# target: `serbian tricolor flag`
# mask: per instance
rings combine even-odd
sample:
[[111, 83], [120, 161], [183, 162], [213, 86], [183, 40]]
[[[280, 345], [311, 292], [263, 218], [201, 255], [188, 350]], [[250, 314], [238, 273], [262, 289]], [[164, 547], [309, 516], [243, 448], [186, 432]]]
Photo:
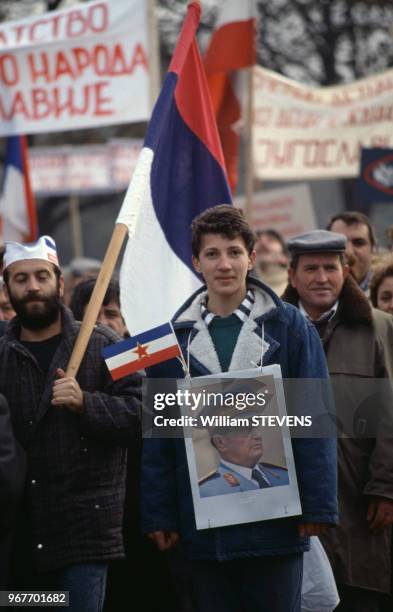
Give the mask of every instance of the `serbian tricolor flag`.
[[139, 333], [170, 320], [178, 308], [201, 283], [192, 266], [191, 239], [190, 225], [193, 218], [207, 208], [224, 203], [231, 203], [230, 189], [227, 181], [223, 156], [205, 74], [195, 37], [201, 11], [199, 3], [191, 2], [163, 87], [153, 112], [144, 145], [117, 221], [129, 227], [129, 239], [122, 264], [120, 277], [122, 313], [131, 334]]
[[7, 139], [5, 154], [3, 181], [0, 204], [1, 233], [3, 240], [14, 240], [20, 242], [29, 242], [37, 239], [37, 219], [34, 198], [30, 184], [26, 138], [22, 136], [12, 136]]
[[256, 64], [256, 6], [254, 0], [223, 0], [220, 4], [220, 10], [216, 26], [204, 59], [205, 67], [223, 149], [229, 182], [233, 193], [236, 188], [238, 177], [238, 158], [240, 139], [240, 128], [242, 113], [242, 99], [245, 89], [243, 76], [238, 71]]
[[125, 376], [167, 360], [180, 356], [181, 352], [175, 335], [170, 323], [166, 323], [146, 332], [109, 346], [103, 349], [102, 354], [113, 380], [117, 380]]

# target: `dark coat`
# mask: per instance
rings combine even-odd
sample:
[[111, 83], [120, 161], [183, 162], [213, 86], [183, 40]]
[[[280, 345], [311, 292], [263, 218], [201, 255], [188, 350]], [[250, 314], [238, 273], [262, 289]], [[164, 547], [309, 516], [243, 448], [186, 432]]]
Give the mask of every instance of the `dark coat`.
[[67, 409], [51, 405], [52, 389], [58, 367], [65, 370], [80, 326], [74, 320], [70, 311], [63, 307], [62, 316], [62, 337], [45, 378], [34, 357], [19, 341], [19, 324], [17, 318], [10, 322], [6, 335], [0, 340], [0, 391], [8, 398], [15, 435], [26, 451], [28, 471], [26, 499], [26, 508], [30, 523], [31, 548], [34, 566], [40, 571], [53, 570], [74, 563], [104, 561], [121, 558], [124, 554], [122, 531], [126, 467], [126, 450], [139, 431], [139, 376], [127, 377], [115, 383], [111, 379], [101, 355], [103, 347], [119, 340], [118, 336], [104, 326], [97, 326], [91, 337], [77, 377], [84, 396], [84, 412], [80, 416]]
[[7, 578], [9, 570], [14, 524], [14, 517], [22, 496], [25, 479], [25, 469], [26, 465], [24, 452], [15, 439], [11, 424], [8, 405], [6, 399], [0, 395], [0, 589], [5, 589], [7, 585]]
[[[340, 524], [323, 539], [338, 583], [389, 593], [390, 583], [390, 527], [379, 534], [371, 534], [366, 519], [367, 507], [370, 496], [380, 496], [393, 499], [393, 445], [392, 434], [393, 402], [390, 390], [391, 370], [393, 351], [393, 317], [385, 313], [372, 309], [366, 297], [350, 275], [345, 282], [339, 298], [339, 307], [337, 313], [329, 323], [323, 336], [323, 343], [334, 390], [338, 422], [345, 435], [338, 443], [339, 491]], [[295, 289], [288, 286], [282, 298], [297, 306], [299, 297]]]
[[6, 321], [0, 320], [0, 337], [4, 335], [7, 329], [8, 322]]
[[[309, 539], [298, 536], [297, 526], [299, 522], [337, 523], [336, 466], [336, 440], [293, 439], [293, 449], [303, 513], [302, 517], [275, 520], [196, 531], [194, 513], [185, 450], [184, 439], [144, 439], [141, 495], [143, 528], [146, 533], [162, 530], [180, 531], [184, 550], [191, 558], [228, 560], [233, 558], [286, 554], [302, 552], [308, 548]], [[260, 363], [263, 334], [265, 351], [263, 355], [263, 365], [280, 364], [283, 377], [303, 379], [325, 379], [328, 375], [324, 356], [319, 338], [314, 329], [295, 308], [285, 304], [265, 285], [254, 279], [249, 279], [249, 286], [255, 290], [255, 301], [249, 318], [243, 324], [231, 361], [229, 372], [244, 369]], [[191, 375], [197, 376], [221, 372], [219, 361], [210, 335], [200, 315], [200, 298], [206, 288], [202, 288], [190, 297], [174, 317], [173, 325], [185, 359], [189, 359]], [[178, 361], [174, 359], [150, 368], [147, 375], [153, 378], [172, 379], [184, 376]], [[323, 399], [317, 397], [314, 402], [324, 411]]]

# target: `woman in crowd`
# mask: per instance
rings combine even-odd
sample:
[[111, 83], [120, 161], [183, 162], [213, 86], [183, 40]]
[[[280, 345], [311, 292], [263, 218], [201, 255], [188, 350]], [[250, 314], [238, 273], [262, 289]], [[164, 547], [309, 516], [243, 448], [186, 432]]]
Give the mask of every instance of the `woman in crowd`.
[[370, 299], [374, 307], [386, 312], [393, 314], [393, 259], [390, 259], [390, 261], [380, 265], [375, 270], [370, 285]]
[[[391, 257], [383, 262], [381, 262], [375, 269], [370, 284], [370, 299], [374, 307], [391, 314], [393, 314], [393, 258]], [[382, 610], [385, 612], [392, 609], [391, 606], [393, 602], [393, 573], [392, 575], [392, 582], [391, 595], [387, 599]], [[391, 546], [392, 562], [393, 560], [393, 541]]]

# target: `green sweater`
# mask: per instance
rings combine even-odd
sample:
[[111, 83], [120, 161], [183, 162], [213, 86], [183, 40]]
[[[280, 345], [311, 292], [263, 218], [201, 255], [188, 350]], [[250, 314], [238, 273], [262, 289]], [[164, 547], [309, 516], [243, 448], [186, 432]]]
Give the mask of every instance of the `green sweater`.
[[221, 317], [215, 316], [209, 326], [209, 331], [223, 372], [228, 371], [228, 370], [236, 343], [242, 326], [242, 322], [237, 315], [233, 314], [227, 317]]

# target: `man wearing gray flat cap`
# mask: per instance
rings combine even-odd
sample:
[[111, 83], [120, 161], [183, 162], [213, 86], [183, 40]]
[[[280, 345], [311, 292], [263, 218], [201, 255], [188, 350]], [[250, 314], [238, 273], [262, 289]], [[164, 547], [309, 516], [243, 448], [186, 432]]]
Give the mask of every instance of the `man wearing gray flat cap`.
[[389, 422], [384, 420], [384, 429], [382, 434], [381, 420], [391, 413], [392, 398], [390, 392], [392, 373], [393, 324], [391, 316], [373, 309], [351, 274], [345, 259], [346, 239], [345, 235], [323, 230], [315, 230], [294, 237], [287, 243], [290, 256], [289, 283], [281, 299], [297, 306], [315, 326], [323, 344], [334, 389], [339, 435], [338, 457], [340, 524], [321, 539], [330, 558], [341, 598], [340, 611], [378, 612], [382, 593], [388, 593], [390, 586], [390, 542], [393, 517], [393, 437]]
[[288, 241], [288, 249], [292, 258], [296, 255], [316, 253], [324, 252], [329, 253], [341, 253], [345, 252], [346, 244], [346, 237], [342, 234], [337, 233], [325, 230], [314, 230], [296, 236]]

